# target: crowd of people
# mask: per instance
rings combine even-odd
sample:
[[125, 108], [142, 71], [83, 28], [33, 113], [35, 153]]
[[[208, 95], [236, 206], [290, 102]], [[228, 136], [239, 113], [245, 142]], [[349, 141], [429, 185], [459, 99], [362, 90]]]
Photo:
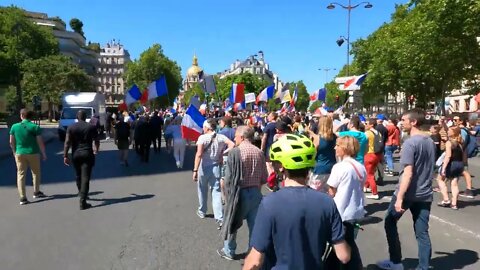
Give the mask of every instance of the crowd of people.
[[[428, 229], [429, 218], [434, 191], [440, 192], [443, 198], [437, 205], [457, 210], [459, 206], [458, 196], [473, 198], [472, 178], [468, 171], [468, 158], [476, 155], [476, 138], [480, 128], [475, 124], [455, 116], [451, 122], [443, 117], [426, 132], [424, 111], [414, 109], [403, 114], [400, 119], [390, 118], [380, 114], [368, 119], [360, 115], [286, 113], [222, 113], [218, 111], [207, 113], [203, 128], [203, 134], [197, 139], [192, 178], [197, 184], [198, 206], [196, 213], [201, 220], [207, 216], [207, 193], [211, 193], [213, 211], [217, 229], [222, 231], [223, 245], [217, 252], [223, 259], [232, 260], [236, 258], [236, 239], [238, 230], [246, 219], [249, 232], [249, 253], [242, 269], [341, 269], [363, 269], [360, 251], [355, 242], [359, 222], [366, 214], [365, 207], [369, 200], [379, 200], [381, 196], [377, 186], [382, 184], [384, 175], [400, 177], [385, 218], [385, 230], [390, 258], [376, 264], [382, 269], [403, 269], [401, 248], [396, 224], [406, 210], [411, 210], [415, 234], [418, 243], [419, 269], [428, 269], [431, 255], [431, 245]], [[167, 111], [154, 111], [150, 113], [137, 114], [125, 112], [108, 115], [105, 128], [107, 140], [112, 137], [119, 150], [121, 165], [128, 166], [128, 153], [131, 146], [136, 151], [142, 162], [149, 162], [150, 148], [157, 152], [161, 149], [162, 133], [167, 153], [172, 153], [179, 170], [184, 167], [185, 149], [190, 142], [181, 137], [182, 113], [171, 113]], [[64, 164], [74, 164], [80, 200], [80, 210], [92, 207], [87, 203], [90, 177], [100, 145], [97, 129], [87, 122], [85, 112], [79, 110], [77, 123], [68, 128], [64, 150]], [[17, 164], [20, 204], [28, 203], [25, 192], [25, 174], [28, 167], [32, 169], [34, 184], [34, 198], [46, 196], [40, 190], [40, 152], [46, 160], [45, 148], [41, 139], [41, 130], [30, 122], [31, 113], [21, 110], [22, 122], [11, 127], [10, 142]], [[457, 184], [461, 176], [465, 178], [467, 188], [462, 194]], [[400, 167], [394, 167], [394, 154], [400, 151]], [[272, 192], [264, 197], [261, 190], [264, 185]], [[447, 182], [451, 187], [451, 199], [448, 194]], [[436, 179], [437, 187], [432, 187]]]

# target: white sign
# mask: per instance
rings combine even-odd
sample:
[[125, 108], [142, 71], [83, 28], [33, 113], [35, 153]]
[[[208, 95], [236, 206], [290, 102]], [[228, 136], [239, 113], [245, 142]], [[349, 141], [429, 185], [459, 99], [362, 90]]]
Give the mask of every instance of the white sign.
[[249, 93], [245, 94], [245, 102], [248, 103], [252, 103], [256, 101], [256, 98], [254, 93]]
[[335, 78], [335, 82], [338, 84], [343, 84], [349, 80], [355, 78], [355, 76], [349, 76], [347, 77], [337, 77]]

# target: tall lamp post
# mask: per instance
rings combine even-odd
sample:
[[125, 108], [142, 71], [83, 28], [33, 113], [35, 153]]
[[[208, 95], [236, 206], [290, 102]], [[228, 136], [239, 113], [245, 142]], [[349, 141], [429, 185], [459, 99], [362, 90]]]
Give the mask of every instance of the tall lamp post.
[[351, 0], [348, 0], [348, 5], [344, 5], [336, 2], [330, 3], [327, 7], [327, 9], [335, 9], [336, 5], [348, 11], [347, 24], [347, 37], [341, 36], [340, 37], [336, 42], [338, 46], [341, 46], [346, 40], [347, 42], [347, 76], [350, 76], [349, 70], [350, 66], [350, 25], [351, 11], [356, 8], [362, 5], [363, 5], [364, 8], [371, 8], [374, 6], [369, 2], [361, 2], [357, 4], [352, 5]]
[[325, 86], [327, 85], [328, 81], [328, 72], [331, 70], [336, 71], [336, 68], [320, 68], [317, 70], [321, 71], [325, 71]]

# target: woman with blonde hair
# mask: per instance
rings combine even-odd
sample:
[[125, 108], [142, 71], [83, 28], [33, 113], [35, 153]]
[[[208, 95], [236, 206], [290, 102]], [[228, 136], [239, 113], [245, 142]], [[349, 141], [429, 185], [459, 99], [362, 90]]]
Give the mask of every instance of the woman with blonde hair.
[[327, 182], [329, 188], [328, 192], [333, 198], [342, 219], [345, 229], [345, 239], [351, 248], [351, 259], [344, 269], [363, 269], [361, 258], [358, 248], [355, 243], [355, 236], [356, 224], [359, 219], [363, 218], [365, 214], [364, 207], [364, 197], [363, 188], [366, 178], [367, 173], [364, 165], [359, 162], [354, 158], [360, 150], [360, 146], [358, 140], [352, 136], [347, 135], [337, 138], [335, 146], [335, 154], [339, 161], [333, 167]]
[[[461, 134], [461, 129], [457, 126], [453, 126], [448, 129], [448, 140], [445, 145], [445, 157], [443, 161], [437, 181], [443, 200], [437, 204], [442, 207], [449, 207], [454, 210], [458, 210], [457, 204], [459, 192], [458, 183], [458, 178], [463, 175], [464, 167], [464, 160], [466, 157], [462, 146], [463, 140]], [[451, 189], [452, 197], [450, 202], [448, 194], [448, 189], [446, 185], [446, 180], [451, 180]]]
[[309, 129], [305, 129], [312, 140], [317, 151], [316, 156], [316, 164], [310, 176], [309, 185], [313, 189], [326, 192], [327, 188], [325, 184], [333, 167], [336, 163], [335, 150], [335, 145], [337, 138], [333, 131], [333, 122], [331, 118], [327, 116], [321, 116], [318, 123], [318, 134], [316, 134]]
[[181, 169], [182, 168], [183, 168], [186, 146], [186, 141], [182, 136], [181, 128], [182, 118], [181, 116], [178, 116], [172, 120], [171, 124], [168, 125], [165, 130], [165, 136], [169, 136], [173, 141], [173, 155], [175, 159], [177, 168]]

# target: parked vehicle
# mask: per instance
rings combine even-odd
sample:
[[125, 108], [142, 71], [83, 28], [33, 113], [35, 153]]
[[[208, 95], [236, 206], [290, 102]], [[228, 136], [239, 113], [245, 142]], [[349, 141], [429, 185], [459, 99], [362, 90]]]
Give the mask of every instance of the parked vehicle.
[[65, 141], [66, 132], [67, 128], [74, 123], [77, 122], [76, 116], [78, 111], [83, 109], [87, 114], [87, 122], [90, 122], [93, 116], [98, 116], [100, 129], [103, 131], [105, 126], [106, 113], [105, 104], [105, 96], [102, 94], [94, 92], [71, 92], [65, 93], [62, 97], [62, 109], [60, 115], [58, 130], [58, 135], [61, 141]]

